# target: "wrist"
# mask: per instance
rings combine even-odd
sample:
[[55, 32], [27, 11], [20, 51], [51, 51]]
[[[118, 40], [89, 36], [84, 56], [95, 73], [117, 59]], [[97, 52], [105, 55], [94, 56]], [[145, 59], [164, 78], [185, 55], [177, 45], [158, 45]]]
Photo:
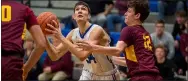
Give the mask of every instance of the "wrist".
[[65, 40], [66, 38], [62, 36], [60, 38], [61, 42], [65, 43]]
[[22, 70], [24, 70], [24, 72], [29, 72], [30, 70], [29, 66], [28, 66], [24, 64]]
[[91, 48], [90, 52], [94, 52], [96, 49], [94, 45], [92, 45]]

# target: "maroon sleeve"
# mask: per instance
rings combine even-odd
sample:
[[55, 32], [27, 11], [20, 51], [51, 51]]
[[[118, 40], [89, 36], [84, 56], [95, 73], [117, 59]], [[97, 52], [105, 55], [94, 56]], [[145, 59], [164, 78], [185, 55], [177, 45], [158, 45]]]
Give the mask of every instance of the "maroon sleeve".
[[31, 26], [36, 25], [38, 24], [36, 18], [36, 17], [33, 12], [28, 6], [26, 9], [25, 17], [26, 17], [25, 21], [26, 19], [27, 28], [28, 30]]
[[[56, 62], [57, 63], [51, 66], [52, 73], [55, 72], [62, 70], [64, 71], [69, 70], [70, 67], [71, 69], [72, 65], [71, 60], [71, 56], [70, 52], [67, 52], [61, 59]], [[66, 67], [65, 68], [65, 66], [66, 66]]]
[[185, 51], [186, 45], [186, 41], [184, 41], [185, 37], [186, 36], [182, 35], [181, 35], [180, 39], [181, 37], [180, 42], [180, 49], [183, 55], [184, 56], [188, 56], [188, 52]]
[[128, 46], [131, 45], [132, 38], [131, 37], [131, 29], [130, 31], [131, 27], [126, 27], [124, 28], [123, 28], [121, 32], [119, 41], [124, 41]]
[[50, 58], [47, 56], [44, 61], [43, 68], [50, 66]]

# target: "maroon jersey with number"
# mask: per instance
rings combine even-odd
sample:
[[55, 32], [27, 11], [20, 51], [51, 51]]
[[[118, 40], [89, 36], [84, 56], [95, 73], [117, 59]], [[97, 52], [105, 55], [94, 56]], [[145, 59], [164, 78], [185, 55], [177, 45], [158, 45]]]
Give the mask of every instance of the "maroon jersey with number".
[[151, 73], [157, 74], [159, 73], [158, 69], [155, 65], [155, 61], [154, 57], [153, 46], [150, 35], [141, 25], [136, 25], [138, 26], [130, 26], [126, 27], [121, 31], [121, 35], [119, 41], [123, 41], [128, 45], [125, 49], [126, 56], [125, 54], [126, 61], [129, 71], [130, 76], [133, 77], [138, 74]]
[[[22, 4], [18, 3], [14, 1], [9, 1], [3, 0], [2, 3], [1, 7], [2, 9], [2, 18], [1, 37], [1, 41], [2, 49], [8, 51], [23, 52], [23, 40], [25, 36], [25, 32], [27, 28], [28, 30], [32, 25], [36, 25], [37, 23], [36, 17], [33, 12], [30, 8]], [[25, 22], [27, 26], [24, 26]]]

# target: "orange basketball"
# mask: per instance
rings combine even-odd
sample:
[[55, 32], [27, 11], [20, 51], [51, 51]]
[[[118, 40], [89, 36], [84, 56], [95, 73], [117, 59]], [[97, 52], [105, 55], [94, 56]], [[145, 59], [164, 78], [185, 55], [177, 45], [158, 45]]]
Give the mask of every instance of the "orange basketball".
[[44, 12], [40, 14], [39, 15], [37, 18], [38, 23], [40, 26], [44, 34], [52, 34], [49, 32], [45, 31], [45, 28], [48, 28], [46, 27], [50, 28], [47, 26], [48, 23], [54, 26], [55, 28], [55, 24], [51, 21], [54, 20], [57, 22], [59, 28], [59, 22], [57, 16], [51, 12]]

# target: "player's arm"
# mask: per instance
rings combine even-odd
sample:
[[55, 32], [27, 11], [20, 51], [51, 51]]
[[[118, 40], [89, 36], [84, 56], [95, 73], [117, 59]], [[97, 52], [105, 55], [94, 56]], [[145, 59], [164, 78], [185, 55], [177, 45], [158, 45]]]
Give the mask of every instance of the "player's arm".
[[119, 57], [113, 56], [112, 59], [113, 63], [118, 64], [116, 65], [127, 66], [126, 62], [125, 57]]
[[[97, 45], [92, 44], [87, 42], [81, 41], [79, 42], [83, 44], [80, 44], [80, 48], [81, 47], [92, 52], [92, 53], [101, 54], [109, 55], [114, 56], [120, 56], [121, 53], [127, 45], [125, 45], [127, 44], [122, 41], [118, 41], [116, 47], [108, 47]], [[88, 46], [89, 45], [91, 46]]]
[[[64, 38], [61, 39], [62, 43], [65, 43], [63, 44], [67, 46], [69, 51], [77, 57], [82, 61], [86, 59], [91, 53], [91, 52], [84, 50], [83, 50], [79, 48], [78, 47], [77, 45], [72, 43], [66, 39]], [[90, 43], [94, 44], [95, 45], [99, 44], [99, 43], [101, 36], [104, 36], [104, 33], [102, 28], [98, 27], [96, 27], [91, 33], [89, 39]]]
[[[58, 46], [60, 50], [61, 47], [62, 49], [62, 45], [65, 46], [68, 47], [65, 49], [67, 49], [73, 54], [79, 58], [81, 59], [79, 60], [85, 60], [85, 59], [90, 53], [91, 52], [82, 50], [79, 48], [78, 47], [75, 43], [74, 45], [71, 40], [72, 40], [73, 29], [71, 32], [67, 37], [66, 39], [57, 28], [49, 24], [47, 24], [50, 29], [46, 28], [48, 29], [44, 29], [48, 32], [51, 32], [57, 39], [61, 41], [61, 43], [63, 44], [60, 46]], [[91, 43], [96, 44], [98, 43], [96, 41], [99, 39], [95, 37], [97, 37], [99, 33], [97, 33], [99, 32], [101, 32], [97, 30], [98, 32], [96, 33], [96, 31], [94, 34], [96, 35], [92, 36], [91, 34], [90, 38], [91, 36], [90, 40], [94, 42]], [[58, 58], [62, 56], [62, 54], [63, 56], [65, 52], [61, 52], [58, 57]], [[98, 39], [96, 40], [94, 39]]]
[[127, 29], [123, 29], [121, 33], [120, 40], [117, 42], [116, 47], [107, 47], [103, 46], [95, 45], [89, 42], [85, 41], [78, 41], [78, 43], [79, 47], [80, 47], [93, 53], [100, 54], [102, 54], [114, 56], [119, 56], [122, 51], [123, 53], [123, 51], [127, 45], [124, 40], [129, 39], [130, 35], [129, 37], [129, 33], [125, 33], [129, 31]]
[[[26, 73], [31, 70], [32, 67], [36, 64], [40, 57], [43, 53], [45, 49], [49, 49], [47, 47], [47, 41], [46, 41], [43, 33], [39, 25], [37, 25], [37, 21], [35, 16], [33, 12], [30, 8], [27, 7], [25, 11], [25, 16], [26, 20], [27, 28], [31, 34], [33, 38], [35, 43], [36, 43], [36, 47], [34, 49], [31, 53], [31, 55], [26, 63], [25, 63], [23, 68]], [[49, 50], [49, 52], [52, 52], [52, 50]]]
[[32, 52], [31, 51], [31, 55], [25, 64], [23, 69], [27, 71], [26, 72], [30, 71], [31, 69], [37, 62], [44, 51], [46, 47], [46, 42], [44, 36], [42, 32], [42, 30], [41, 30], [39, 25], [32, 25], [34, 26], [30, 27], [29, 31], [31, 34], [33, 38], [35, 43], [36, 43], [36, 45]]
[[[49, 42], [49, 40], [47, 40], [47, 36], [46, 39], [48, 42], [47, 45], [49, 50], [52, 50], [54, 52], [48, 52], [48, 49], [47, 51], [52, 61], [53, 59], [54, 61], [57, 60], [63, 56], [68, 50], [67, 46], [65, 46], [65, 45], [61, 43], [57, 46], [56, 47]], [[54, 23], [56, 27], [55, 27], [51, 25], [47, 25], [51, 28], [52, 28], [58, 32], [60, 35], [61, 36], [62, 36], [61, 32], [61, 28], [56, 26], [60, 26], [53, 20], [53, 24]], [[66, 36], [67, 40], [71, 41], [72, 33], [73, 29], [67, 36], [67, 38]], [[50, 30], [46, 29], [48, 32], [52, 30]], [[56, 29], [53, 28], [58, 28]]]
[[[66, 44], [61, 43], [56, 47], [50, 43], [49, 42], [47, 43], [51, 46], [49, 48], [53, 49], [54, 52], [57, 57], [54, 59], [57, 60], [59, 59], [68, 52], [68, 46], [67, 48]], [[72, 40], [71, 38], [74, 30], [73, 30], [71, 31], [70, 31], [66, 38], [66, 39], [72, 43], [71, 39]]]

